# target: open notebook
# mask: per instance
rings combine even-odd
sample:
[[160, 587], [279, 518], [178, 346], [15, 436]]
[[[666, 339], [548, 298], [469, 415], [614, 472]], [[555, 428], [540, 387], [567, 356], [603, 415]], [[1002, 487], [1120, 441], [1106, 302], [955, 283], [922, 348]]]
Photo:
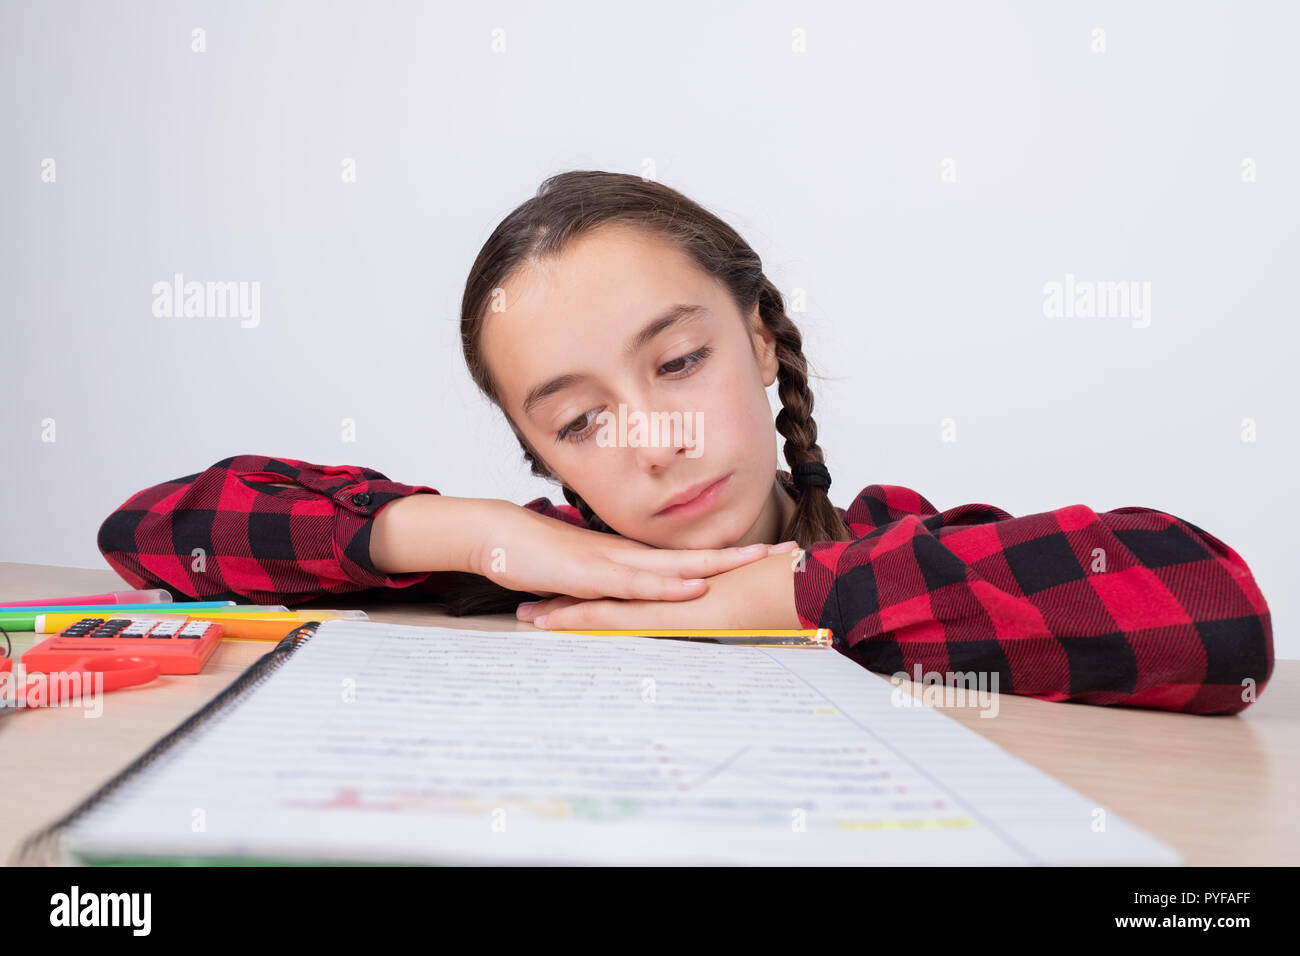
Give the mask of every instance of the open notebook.
[[224, 693], [91, 799], [31, 842], [69, 862], [236, 860], [421, 863], [1180, 864], [1177, 852], [929, 706], [897, 706], [898, 688], [830, 648], [736, 646], [631, 636], [476, 631], [331, 620], [278, 646]]

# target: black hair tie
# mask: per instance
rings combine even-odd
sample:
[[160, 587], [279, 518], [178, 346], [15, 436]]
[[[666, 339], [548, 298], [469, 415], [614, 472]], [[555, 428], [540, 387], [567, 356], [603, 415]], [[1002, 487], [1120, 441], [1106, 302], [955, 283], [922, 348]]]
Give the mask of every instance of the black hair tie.
[[803, 462], [795, 465], [790, 469], [795, 486], [799, 488], [816, 487], [826, 490], [831, 486], [831, 475], [823, 462]]

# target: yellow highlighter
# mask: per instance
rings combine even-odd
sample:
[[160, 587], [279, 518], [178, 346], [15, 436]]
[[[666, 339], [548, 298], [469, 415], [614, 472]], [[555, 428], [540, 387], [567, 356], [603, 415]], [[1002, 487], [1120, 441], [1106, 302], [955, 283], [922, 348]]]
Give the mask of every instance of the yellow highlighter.
[[88, 616], [129, 618], [140, 617], [168, 619], [190, 619], [219, 621], [223, 626], [223, 639], [266, 640], [277, 640], [285, 636], [296, 624], [307, 621], [321, 621], [334, 619], [367, 620], [366, 612], [358, 610], [324, 610], [274, 611], [252, 610], [243, 611], [235, 610], [173, 614], [163, 612], [85, 613], [52, 613], [36, 616], [34, 629], [36, 633], [57, 634]]

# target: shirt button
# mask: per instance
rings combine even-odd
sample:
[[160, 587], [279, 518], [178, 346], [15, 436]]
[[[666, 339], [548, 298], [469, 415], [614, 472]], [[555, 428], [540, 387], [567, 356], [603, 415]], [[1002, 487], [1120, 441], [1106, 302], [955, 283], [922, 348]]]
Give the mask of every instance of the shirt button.
[[365, 506], [370, 504], [372, 499], [371, 494], [363, 492], [352, 495], [352, 503], [358, 506]]

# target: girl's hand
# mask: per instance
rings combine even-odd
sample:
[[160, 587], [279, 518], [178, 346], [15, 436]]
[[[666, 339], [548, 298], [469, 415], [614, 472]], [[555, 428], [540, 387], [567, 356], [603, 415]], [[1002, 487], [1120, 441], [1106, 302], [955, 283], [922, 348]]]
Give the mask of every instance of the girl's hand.
[[622, 629], [751, 629], [799, 628], [803, 626], [795, 610], [794, 577], [802, 552], [796, 549], [777, 553], [712, 577], [708, 593], [688, 599], [669, 602], [650, 600], [585, 600], [569, 596], [560, 596], [521, 607], [517, 612], [517, 618], [552, 631]]
[[767, 544], [759, 544], [745, 548], [665, 550], [615, 535], [592, 531], [538, 513], [504, 500], [485, 512], [466, 563], [468, 571], [485, 576], [504, 587], [546, 596], [565, 595], [582, 599], [614, 598], [658, 602], [686, 602], [708, 592], [711, 578], [763, 559], [771, 552]]

